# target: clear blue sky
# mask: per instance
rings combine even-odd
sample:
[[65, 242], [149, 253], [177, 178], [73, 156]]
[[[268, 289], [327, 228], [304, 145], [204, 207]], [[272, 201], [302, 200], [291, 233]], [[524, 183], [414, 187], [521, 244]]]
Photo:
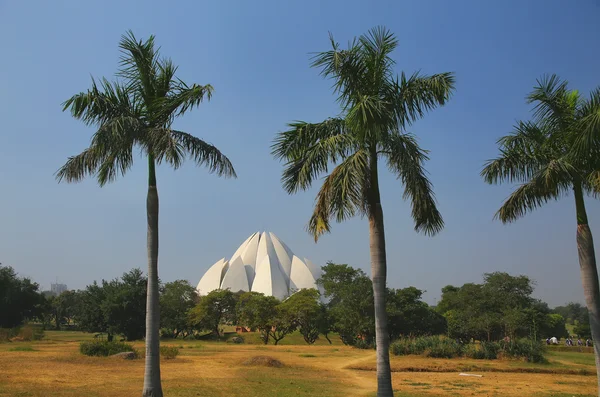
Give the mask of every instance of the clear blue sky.
[[[57, 184], [52, 175], [68, 157], [86, 148], [93, 130], [61, 111], [61, 101], [90, 86], [90, 75], [112, 77], [118, 65], [118, 38], [129, 28], [142, 38], [154, 33], [164, 53], [180, 65], [179, 76], [189, 83], [212, 84], [216, 90], [212, 101], [175, 122], [175, 126], [215, 144], [232, 159], [240, 179], [222, 180], [189, 163], [176, 172], [162, 166], [158, 174], [160, 201], [160, 275], [162, 280], [187, 279], [195, 284], [206, 269], [221, 257], [226, 257], [255, 230], [272, 230], [297, 253], [321, 264], [329, 260], [369, 269], [368, 224], [360, 218], [336, 226], [315, 245], [304, 229], [311, 212], [315, 191], [289, 196], [280, 188], [281, 165], [270, 156], [270, 141], [291, 120], [319, 121], [340, 111], [329, 86], [309, 64], [309, 53], [328, 49], [328, 30], [343, 43], [377, 25], [387, 25], [401, 41], [395, 55], [398, 71], [456, 72], [457, 92], [448, 105], [429, 114], [411, 129], [432, 155], [428, 167], [447, 227], [433, 239], [414, 233], [408, 204], [402, 201], [402, 185], [382, 169], [390, 287], [414, 286], [427, 290], [426, 299], [433, 304], [443, 285], [479, 281], [482, 273], [498, 270], [528, 275], [537, 281], [536, 294], [553, 305], [583, 298], [576, 252], [574, 204], [571, 197], [550, 205], [507, 227], [491, 218], [512, 187], [490, 187], [478, 177], [484, 161], [497, 155], [496, 139], [509, 132], [515, 120], [530, 117], [524, 98], [540, 75], [555, 72], [585, 93], [600, 83], [600, 53], [598, 49], [600, 0], [558, 1], [302, 1], [136, 2], [38, 1], [0, 1], [0, 103], [2, 125], [0, 135], [0, 261], [47, 287], [56, 278], [77, 289], [95, 280], [113, 278], [134, 267], [146, 268], [145, 227], [146, 165], [140, 160], [126, 177], [102, 189], [92, 179], [76, 185]], [[592, 230], [600, 241], [600, 206], [588, 199]]]

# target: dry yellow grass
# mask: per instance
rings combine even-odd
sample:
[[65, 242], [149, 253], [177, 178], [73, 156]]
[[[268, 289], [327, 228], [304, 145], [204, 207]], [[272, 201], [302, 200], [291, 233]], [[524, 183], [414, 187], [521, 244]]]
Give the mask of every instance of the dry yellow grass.
[[[261, 396], [372, 396], [376, 386], [374, 367], [374, 351], [354, 349], [343, 346], [321, 346], [291, 345], [284, 346], [237, 345], [222, 343], [187, 341], [166, 344], [182, 347], [176, 360], [162, 360], [163, 387], [167, 396], [227, 396], [242, 395], [246, 397]], [[61, 334], [50, 334], [54, 342], [0, 344], [0, 396], [104, 396], [109, 397], [134, 396], [140, 394], [143, 375], [143, 360], [130, 361], [112, 358], [86, 357], [78, 354], [79, 343]], [[507, 396], [593, 396], [596, 391], [596, 377], [587, 375], [475, 372], [485, 375], [481, 378], [464, 377], [457, 374], [470, 365], [489, 366], [497, 370], [512, 371], [541, 367], [518, 362], [432, 359], [420, 357], [392, 357], [392, 366], [397, 371], [409, 368], [439, 372], [393, 372], [393, 384], [398, 396], [459, 396], [482, 395]], [[591, 372], [594, 368], [583, 361], [557, 354], [553, 364], [542, 367], [557, 371], [583, 369]], [[269, 356], [282, 362], [284, 366], [280, 368], [245, 366], [243, 362], [254, 356]], [[11, 351], [17, 345], [22, 346], [31, 345], [35, 351]], [[143, 348], [139, 342], [136, 347]]]

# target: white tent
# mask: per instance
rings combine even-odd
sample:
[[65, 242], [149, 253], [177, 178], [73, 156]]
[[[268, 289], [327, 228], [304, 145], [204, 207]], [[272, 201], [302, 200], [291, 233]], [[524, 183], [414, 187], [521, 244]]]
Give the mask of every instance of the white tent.
[[234, 292], [241, 291], [254, 291], [284, 299], [298, 290], [306, 288], [317, 288], [316, 281], [321, 275], [320, 268], [307, 259], [302, 260], [297, 256], [276, 236], [272, 233], [262, 232], [256, 232], [249, 237], [235, 252], [230, 260], [222, 259], [209, 268], [199, 281], [197, 289], [200, 294], [204, 295], [214, 290], [223, 289], [229, 289]]

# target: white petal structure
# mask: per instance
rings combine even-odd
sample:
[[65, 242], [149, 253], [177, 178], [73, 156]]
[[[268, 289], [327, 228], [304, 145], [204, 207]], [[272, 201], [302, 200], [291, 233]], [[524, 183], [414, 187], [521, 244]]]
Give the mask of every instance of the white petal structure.
[[317, 288], [316, 280], [320, 277], [321, 271], [316, 265], [305, 258], [303, 260], [293, 254], [289, 247], [278, 238], [275, 234], [266, 232], [256, 232], [249, 237], [234, 253], [230, 260], [222, 259], [208, 269], [198, 284], [197, 289], [200, 294], [204, 295], [214, 290], [223, 289], [229, 289], [234, 292], [243, 291], [254, 291], [284, 299], [298, 290], [305, 288]]

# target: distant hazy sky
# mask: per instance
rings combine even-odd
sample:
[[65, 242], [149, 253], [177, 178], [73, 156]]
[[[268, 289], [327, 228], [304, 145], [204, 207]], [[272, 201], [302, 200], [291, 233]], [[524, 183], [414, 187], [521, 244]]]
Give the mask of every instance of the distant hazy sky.
[[[428, 167], [446, 224], [444, 231], [433, 239], [414, 233], [409, 204], [402, 200], [402, 185], [381, 168], [390, 287], [414, 286], [426, 290], [426, 301], [434, 303], [444, 285], [480, 281], [484, 272], [501, 271], [529, 276], [537, 281], [536, 295], [553, 305], [583, 300], [575, 240], [576, 224], [572, 197], [550, 205], [509, 226], [491, 219], [512, 186], [488, 187], [478, 175], [485, 160], [497, 155], [496, 139], [509, 132], [515, 121], [531, 116], [523, 99], [543, 73], [557, 73], [585, 94], [600, 83], [600, 2], [596, 0], [558, 1], [228, 1], [0, 1], [0, 260], [47, 288], [56, 278], [72, 288], [81, 288], [95, 280], [115, 278], [133, 267], [146, 268], [146, 227], [145, 222], [146, 164], [140, 160], [126, 177], [102, 189], [92, 179], [76, 185], [56, 184], [53, 174], [67, 158], [86, 148], [93, 130], [60, 110], [62, 101], [90, 86], [90, 76], [112, 78], [118, 66], [118, 40], [128, 28], [143, 39], [154, 33], [163, 52], [180, 65], [179, 76], [188, 83], [212, 84], [215, 89], [213, 100], [175, 122], [175, 126], [217, 145], [234, 162], [239, 180], [220, 179], [189, 163], [176, 172], [162, 166], [157, 174], [160, 197], [160, 276], [162, 280], [187, 279], [196, 284], [204, 271], [221, 257], [228, 257], [255, 230], [273, 231], [297, 253], [323, 265], [328, 260], [360, 267], [369, 273], [368, 222], [359, 218], [333, 227], [316, 245], [305, 231], [316, 190], [288, 196], [280, 186], [281, 165], [271, 157], [269, 146], [275, 134], [293, 120], [320, 121], [339, 112], [330, 84], [309, 67], [309, 53], [329, 49], [328, 30], [343, 44], [377, 25], [385, 25], [398, 36], [397, 71], [456, 72], [456, 93], [448, 105], [431, 113], [412, 127], [423, 147], [431, 150]], [[592, 230], [600, 241], [600, 205], [588, 198]]]

